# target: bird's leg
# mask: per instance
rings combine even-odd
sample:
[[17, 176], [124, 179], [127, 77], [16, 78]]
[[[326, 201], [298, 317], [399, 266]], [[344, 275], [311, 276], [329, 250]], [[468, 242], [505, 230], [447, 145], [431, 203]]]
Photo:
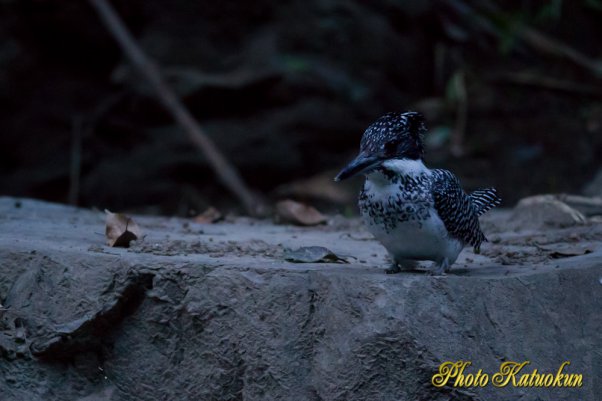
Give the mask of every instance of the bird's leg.
[[451, 267], [447, 258], [444, 258], [434, 263], [433, 266], [434, 267], [430, 272], [431, 275], [440, 276], [444, 275], [449, 271]]
[[392, 261], [390, 267], [386, 269], [385, 268], [385, 273], [388, 274], [395, 274], [401, 272], [401, 268], [400, 267], [396, 261]]
[[412, 260], [397, 260], [393, 258], [392, 259], [391, 267], [384, 271], [388, 274], [393, 274], [398, 273], [402, 271], [408, 271], [415, 270], [417, 265], [417, 262]]

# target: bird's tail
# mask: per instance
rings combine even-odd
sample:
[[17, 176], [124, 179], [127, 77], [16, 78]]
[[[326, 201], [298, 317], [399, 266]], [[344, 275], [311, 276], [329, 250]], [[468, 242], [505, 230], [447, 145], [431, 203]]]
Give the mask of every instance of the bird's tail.
[[477, 213], [479, 217], [480, 216], [489, 210], [497, 206], [501, 203], [501, 198], [499, 197], [495, 188], [486, 188], [488, 189], [477, 190], [473, 192], [469, 195], [471, 199]]

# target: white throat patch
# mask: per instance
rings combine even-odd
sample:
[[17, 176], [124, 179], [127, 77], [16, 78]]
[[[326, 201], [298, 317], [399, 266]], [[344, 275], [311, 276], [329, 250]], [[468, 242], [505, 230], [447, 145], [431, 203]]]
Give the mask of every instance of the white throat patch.
[[396, 173], [400, 175], [409, 175], [411, 176], [428, 173], [429, 169], [425, 166], [422, 160], [400, 159], [392, 159], [386, 161], [382, 164], [385, 168]]

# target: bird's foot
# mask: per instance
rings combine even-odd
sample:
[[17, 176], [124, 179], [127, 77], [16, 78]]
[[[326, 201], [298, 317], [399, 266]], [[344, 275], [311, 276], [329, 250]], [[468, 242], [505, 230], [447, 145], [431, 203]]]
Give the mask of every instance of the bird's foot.
[[415, 270], [417, 266], [417, 262], [410, 260], [405, 260], [401, 261], [396, 261], [392, 262], [390, 267], [384, 271], [388, 274], [395, 274], [404, 271], [410, 271]]
[[385, 269], [385, 273], [388, 274], [394, 274], [398, 273], [402, 271], [401, 267], [396, 263], [394, 261], [389, 268]]
[[433, 264], [433, 268], [429, 271], [430, 275], [435, 276], [445, 276], [447, 272], [451, 269], [451, 267], [447, 258], [444, 259]]
[[431, 270], [427, 272], [427, 275], [435, 277], [443, 277], [447, 275], [446, 272], [437, 270]]

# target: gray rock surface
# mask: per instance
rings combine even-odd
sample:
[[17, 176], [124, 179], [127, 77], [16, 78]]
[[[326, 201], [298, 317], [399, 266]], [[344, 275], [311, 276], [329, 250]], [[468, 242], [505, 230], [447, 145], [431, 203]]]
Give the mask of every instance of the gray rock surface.
[[583, 189], [583, 193], [588, 196], [593, 196], [602, 197], [602, 169], [599, 169], [597, 173], [594, 177]]
[[[0, 198], [0, 331], [0, 399], [4, 401], [39, 400], [446, 400], [601, 400], [602, 394], [602, 224], [590, 221], [576, 227], [543, 231], [505, 231], [509, 212], [495, 212], [482, 224], [490, 239], [479, 256], [466, 249], [449, 275], [435, 278], [420, 272], [385, 275], [385, 250], [364, 231], [358, 221], [333, 217], [325, 227], [301, 228], [240, 219], [212, 225], [199, 225], [182, 219], [134, 216], [147, 236], [127, 250], [105, 247], [103, 213], [36, 201]], [[577, 389], [485, 388], [457, 389], [432, 387], [431, 378], [442, 361], [471, 360], [475, 367], [494, 374], [503, 360], [529, 361], [541, 372], [555, 372], [564, 360], [572, 361], [568, 372], [583, 374], [583, 387]], [[286, 249], [320, 245], [352, 261], [348, 264], [300, 264], [283, 261]]]
[[521, 199], [514, 209], [509, 221], [509, 226], [516, 230], [526, 229], [530, 228], [542, 230], [547, 228], [568, 227], [585, 223], [586, 219], [584, 215], [560, 200], [554, 195], [537, 195]]

